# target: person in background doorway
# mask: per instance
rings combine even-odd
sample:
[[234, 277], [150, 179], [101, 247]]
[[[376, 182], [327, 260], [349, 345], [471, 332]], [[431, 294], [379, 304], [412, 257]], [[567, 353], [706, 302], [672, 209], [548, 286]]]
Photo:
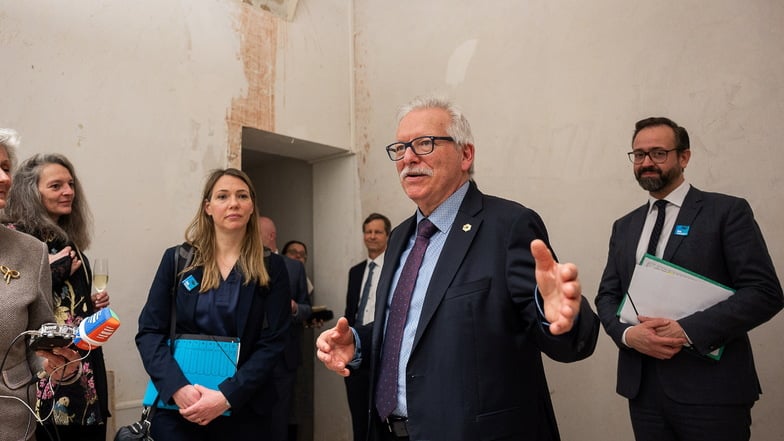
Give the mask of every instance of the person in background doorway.
[[[274, 372], [274, 380], [280, 400], [273, 410], [275, 417], [275, 426], [273, 432], [268, 439], [274, 441], [284, 441], [290, 439], [296, 431], [297, 424], [294, 399], [298, 370], [302, 365], [302, 342], [304, 325], [311, 316], [311, 302], [307, 289], [304, 263], [282, 254], [289, 276], [290, 290], [291, 320], [288, 336], [282, 359], [276, 366]], [[259, 235], [265, 247], [276, 254], [278, 249], [276, 241], [277, 236], [275, 223], [271, 218], [264, 216], [258, 216]]]
[[[286, 242], [282, 250], [282, 254], [292, 259], [300, 261], [304, 265], [306, 264], [308, 257], [308, 252], [307, 247], [303, 242], [296, 240], [291, 240]], [[308, 294], [312, 299], [314, 288], [314, 286], [309, 277], [306, 276], [307, 290]]]
[[[106, 291], [92, 295], [92, 273], [89, 260], [84, 253], [91, 243], [92, 218], [82, 186], [73, 165], [65, 156], [58, 154], [37, 154], [22, 162], [14, 176], [15, 184], [9, 193], [5, 213], [7, 222], [14, 228], [32, 235], [45, 243], [48, 249], [52, 275], [52, 293], [55, 320], [59, 324], [77, 326], [85, 319], [97, 311], [109, 305], [109, 296]], [[75, 357], [81, 359], [80, 368], [81, 375], [69, 382], [61, 382], [53, 388], [48, 377], [39, 378], [37, 396], [37, 412], [41, 418], [53, 414], [37, 428], [37, 439], [44, 440], [105, 441], [109, 411], [107, 377], [102, 348], [96, 347], [89, 350], [79, 350]]]
[[[331, 319], [332, 311], [320, 305], [318, 311], [314, 311], [305, 325], [302, 350], [304, 365], [299, 371], [295, 391], [296, 398], [293, 402], [297, 409], [293, 414], [297, 415], [299, 437], [290, 438], [292, 441], [296, 439], [303, 440], [312, 432], [313, 398], [313, 388], [314, 384], [313, 371], [313, 363], [315, 356], [315, 350], [313, 344], [314, 338], [314, 330], [322, 327], [325, 320]], [[284, 255], [301, 262], [304, 266], [308, 259], [308, 249], [304, 242], [296, 240], [287, 241], [282, 250]], [[311, 303], [313, 303], [314, 295], [314, 286], [310, 278], [306, 276], [307, 290]]]
[[277, 231], [276, 226], [272, 219], [266, 216], [258, 215], [258, 226], [259, 234], [264, 245], [264, 247], [270, 249], [270, 251], [276, 254], [279, 252], [276, 241], [277, 239]]
[[[687, 130], [668, 118], [654, 117], [637, 121], [632, 139], [632, 151], [628, 153], [638, 184], [649, 193], [646, 203], [618, 220], [613, 225], [607, 262], [595, 301], [604, 328], [618, 347], [617, 392], [628, 399], [633, 430], [637, 441], [745, 441], [750, 439], [751, 409], [761, 390], [754, 364], [748, 332], [773, 317], [784, 305], [782, 290], [760, 229], [746, 200], [724, 194], [704, 192], [690, 185], [683, 174], [692, 154]], [[653, 255], [731, 288], [735, 293], [725, 300], [681, 318], [649, 316], [644, 310], [637, 311], [639, 324], [621, 322], [617, 314], [636, 268], [645, 254]], [[706, 356], [723, 347], [721, 358], [716, 361]], [[689, 292], [677, 293], [687, 297]]]
[[[349, 270], [345, 315], [348, 321], [348, 325], [353, 327], [360, 336], [360, 340], [371, 338], [375, 308], [376, 288], [384, 263], [384, 256], [391, 227], [391, 222], [386, 216], [372, 212], [364, 221], [362, 227], [364, 244], [367, 251], [367, 257]], [[366, 441], [370, 401], [370, 371], [369, 360], [364, 359], [361, 365], [352, 371], [351, 375], [344, 379], [349, 407], [351, 413], [354, 441]]]

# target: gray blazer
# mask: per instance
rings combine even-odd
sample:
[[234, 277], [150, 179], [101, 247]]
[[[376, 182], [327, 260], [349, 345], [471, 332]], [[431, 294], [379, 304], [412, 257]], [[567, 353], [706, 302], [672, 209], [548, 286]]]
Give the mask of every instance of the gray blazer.
[[0, 360], [7, 355], [2, 371], [2, 382], [0, 382], [0, 395], [18, 397], [21, 401], [6, 399], [0, 400], [0, 441], [14, 441], [33, 439], [35, 432], [35, 420], [29, 409], [25, 408], [24, 402], [34, 408], [36, 393], [34, 374], [40, 367], [39, 359], [34, 353], [27, 350], [26, 338], [18, 336], [27, 330], [37, 329], [44, 323], [55, 321], [52, 314], [51, 271], [45, 245], [31, 236], [0, 226], [0, 265], [6, 269], [18, 271], [19, 278], [3, 279], [4, 274], [0, 273], [0, 315]]

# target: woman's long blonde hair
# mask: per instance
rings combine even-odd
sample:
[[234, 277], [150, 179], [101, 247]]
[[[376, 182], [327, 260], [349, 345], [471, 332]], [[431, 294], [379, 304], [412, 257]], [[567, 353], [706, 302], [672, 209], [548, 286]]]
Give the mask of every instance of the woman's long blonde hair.
[[218, 287], [221, 277], [216, 257], [216, 238], [214, 221], [212, 217], [207, 214], [204, 206], [211, 198], [214, 187], [219, 179], [224, 176], [233, 176], [243, 181], [248, 187], [253, 206], [253, 210], [247, 224], [238, 262], [241, 271], [244, 277], [244, 285], [255, 282], [262, 286], [266, 286], [269, 282], [269, 276], [265, 266], [263, 245], [258, 233], [256, 195], [254, 187], [249, 177], [243, 171], [233, 168], [215, 170], [210, 174], [206, 182], [198, 210], [195, 216], [185, 232], [185, 240], [194, 247], [194, 256], [192, 262], [185, 270], [185, 272], [201, 265], [204, 269], [200, 292], [204, 292]]

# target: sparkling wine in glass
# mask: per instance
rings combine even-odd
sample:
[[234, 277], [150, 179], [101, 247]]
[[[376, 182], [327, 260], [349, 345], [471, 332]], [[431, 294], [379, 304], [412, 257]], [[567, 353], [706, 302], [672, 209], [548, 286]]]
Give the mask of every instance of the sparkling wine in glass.
[[95, 260], [93, 268], [93, 285], [97, 292], [101, 293], [105, 291], [108, 283], [109, 276], [108, 263], [108, 259], [104, 258], [100, 258]]

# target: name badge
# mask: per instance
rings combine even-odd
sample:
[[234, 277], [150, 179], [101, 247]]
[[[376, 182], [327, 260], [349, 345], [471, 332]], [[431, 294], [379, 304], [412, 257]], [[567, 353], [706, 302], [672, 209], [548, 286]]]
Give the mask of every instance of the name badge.
[[674, 234], [680, 236], [686, 236], [689, 234], [690, 226], [686, 225], [676, 225], [676, 226], [674, 230]]
[[187, 278], [182, 281], [183, 286], [189, 291], [191, 291], [199, 285], [199, 283], [195, 278], [193, 275], [189, 275]]

